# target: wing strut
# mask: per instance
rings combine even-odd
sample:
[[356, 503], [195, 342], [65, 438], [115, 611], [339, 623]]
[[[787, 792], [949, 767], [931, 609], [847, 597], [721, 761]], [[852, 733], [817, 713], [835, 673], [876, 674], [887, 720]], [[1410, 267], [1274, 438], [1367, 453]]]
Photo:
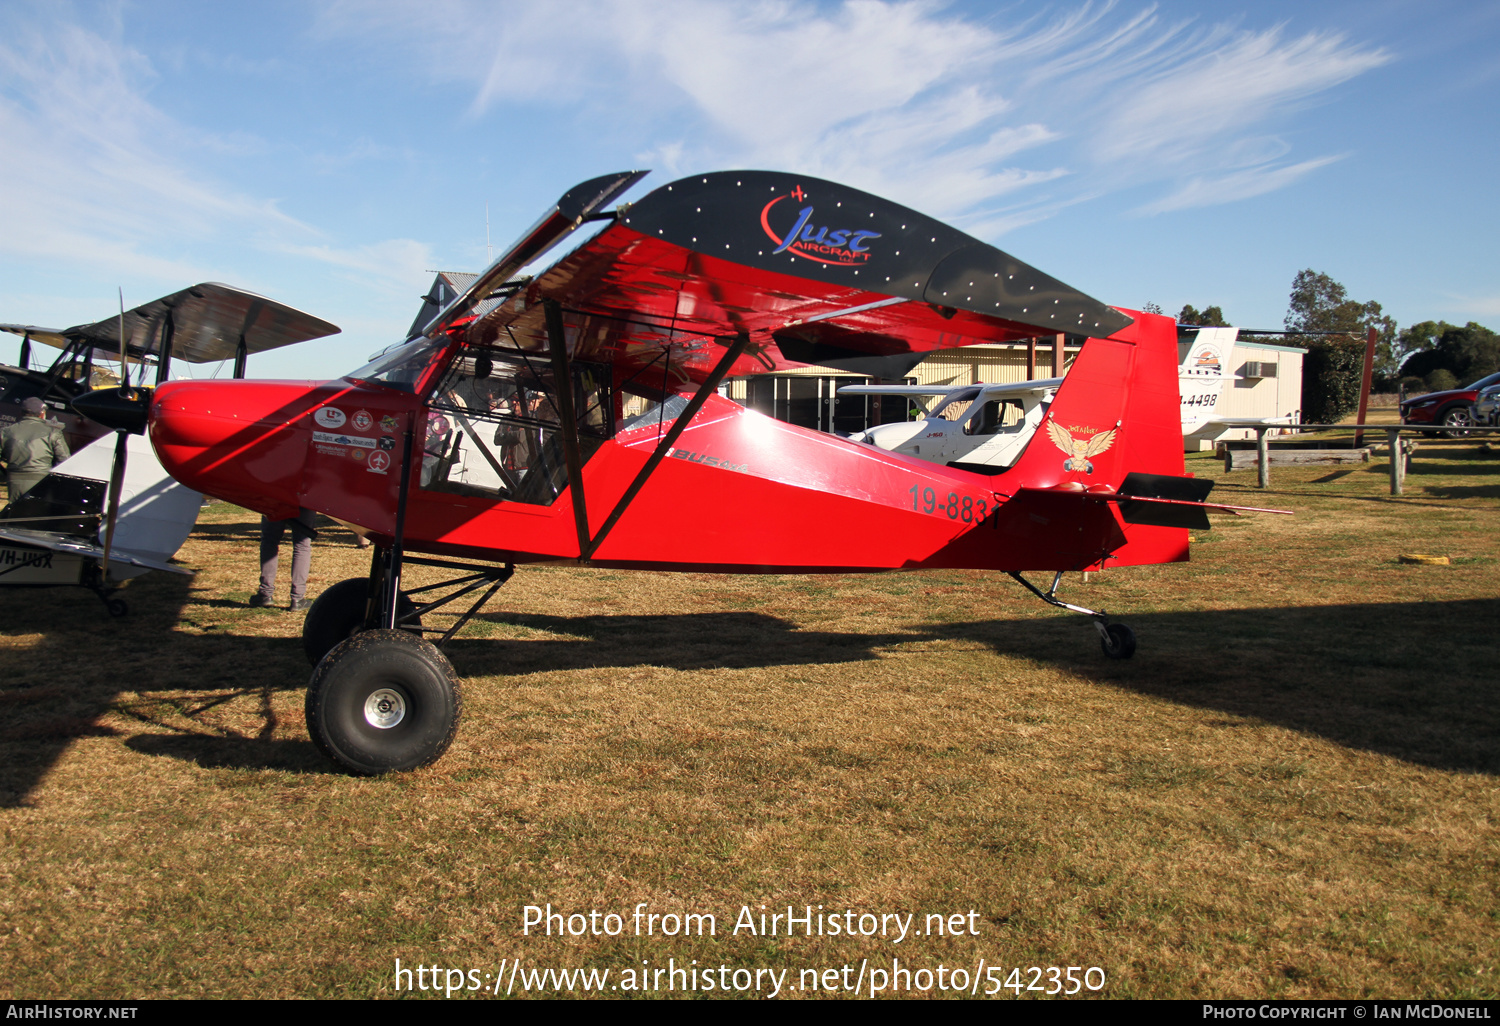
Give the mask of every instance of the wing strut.
[[583, 483], [578, 424], [575, 411], [573, 386], [567, 351], [561, 306], [555, 300], [545, 299], [543, 303], [556, 389], [558, 415], [561, 423], [564, 454], [581, 558], [587, 558], [589, 553], [590, 535]]
[[637, 474], [599, 530], [583, 551], [581, 557], [585, 561], [592, 557], [644, 485], [708, 398], [713, 393], [736, 360], [744, 353], [750, 341], [748, 333], [741, 333], [733, 341], [680, 415], [676, 418], [672, 427], [660, 441], [646, 463]]

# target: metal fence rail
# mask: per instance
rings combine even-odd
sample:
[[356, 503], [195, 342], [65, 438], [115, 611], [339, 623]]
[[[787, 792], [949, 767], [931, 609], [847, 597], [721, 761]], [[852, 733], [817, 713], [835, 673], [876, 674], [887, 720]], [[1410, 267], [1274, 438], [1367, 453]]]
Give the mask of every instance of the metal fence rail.
[[1500, 432], [1500, 427], [1484, 426], [1457, 428], [1440, 425], [1400, 425], [1355, 423], [1351, 424], [1315, 424], [1269, 425], [1255, 427], [1258, 459], [1258, 487], [1267, 489], [1270, 483], [1267, 435], [1269, 431], [1290, 432], [1333, 430], [1356, 432], [1356, 441], [1367, 431], [1382, 431], [1386, 434], [1390, 452], [1390, 494], [1402, 496], [1409, 454], [1402, 452], [1400, 437], [1402, 433], [1414, 432], [1420, 434], [1439, 432], [1467, 436]]

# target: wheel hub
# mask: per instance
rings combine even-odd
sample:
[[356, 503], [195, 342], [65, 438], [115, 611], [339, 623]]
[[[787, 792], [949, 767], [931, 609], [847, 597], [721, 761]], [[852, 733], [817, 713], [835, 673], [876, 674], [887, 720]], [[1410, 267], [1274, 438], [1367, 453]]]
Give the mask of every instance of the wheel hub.
[[367, 723], [378, 729], [389, 729], [398, 725], [404, 720], [407, 709], [406, 698], [399, 692], [389, 688], [380, 688], [370, 694], [364, 704], [364, 713]]

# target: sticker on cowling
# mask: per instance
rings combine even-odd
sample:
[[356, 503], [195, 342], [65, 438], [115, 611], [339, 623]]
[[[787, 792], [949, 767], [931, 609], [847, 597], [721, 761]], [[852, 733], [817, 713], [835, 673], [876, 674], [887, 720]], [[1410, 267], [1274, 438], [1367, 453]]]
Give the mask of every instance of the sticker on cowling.
[[390, 456], [384, 450], [377, 450], [370, 453], [367, 462], [367, 469], [371, 472], [382, 474], [387, 473], [391, 462]]
[[314, 431], [313, 436], [314, 442], [332, 445], [355, 446], [369, 449], [373, 449], [377, 446], [376, 440], [372, 438]]
[[341, 409], [325, 405], [314, 412], [313, 419], [319, 426], [330, 429], [334, 429], [344, 426], [347, 417]]

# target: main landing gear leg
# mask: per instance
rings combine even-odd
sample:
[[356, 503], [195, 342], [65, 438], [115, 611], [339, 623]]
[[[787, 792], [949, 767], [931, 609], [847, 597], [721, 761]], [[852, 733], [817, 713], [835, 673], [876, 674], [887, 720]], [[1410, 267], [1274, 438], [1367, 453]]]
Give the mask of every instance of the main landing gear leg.
[[1105, 655], [1117, 659], [1129, 659], [1136, 651], [1136, 641], [1133, 631], [1126, 625], [1119, 623], [1110, 623], [1105, 611], [1095, 610], [1065, 602], [1055, 596], [1064, 571], [1057, 571], [1049, 589], [1044, 593], [1016, 572], [1007, 572], [1009, 576], [1046, 603], [1091, 617], [1100, 635], [1102, 648]]
[[[401, 467], [393, 545], [374, 556], [361, 629], [336, 644], [318, 661], [308, 688], [305, 710], [309, 733], [321, 752], [352, 773], [369, 775], [413, 769], [433, 763], [444, 754], [454, 738], [462, 712], [462, 697], [458, 675], [437, 647], [422, 637], [417, 619], [428, 606], [403, 613], [400, 587], [405, 520], [410, 487], [414, 427], [408, 424]], [[356, 606], [358, 588], [345, 581], [337, 601], [330, 599], [329, 614], [337, 607]]]

